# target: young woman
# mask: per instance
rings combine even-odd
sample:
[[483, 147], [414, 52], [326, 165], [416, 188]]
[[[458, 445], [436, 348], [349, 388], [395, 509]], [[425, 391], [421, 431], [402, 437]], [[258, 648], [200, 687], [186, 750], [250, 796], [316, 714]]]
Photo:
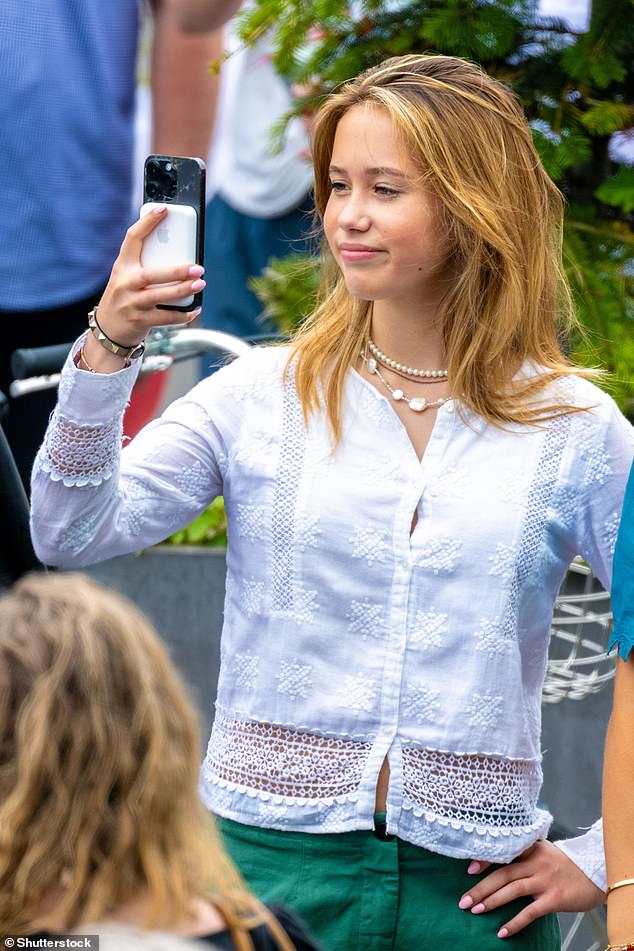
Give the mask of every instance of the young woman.
[[296, 918], [279, 908], [280, 922], [249, 893], [221, 846], [213, 825], [196, 792], [199, 760], [198, 723], [183, 686], [155, 632], [132, 604], [79, 575], [28, 576], [0, 601], [0, 933], [14, 935], [66, 932], [77, 928], [92, 934], [117, 926], [158, 928], [207, 941], [225, 951], [318, 951]]
[[82, 564], [157, 542], [223, 493], [229, 522], [226, 610], [216, 719], [202, 771], [202, 798], [219, 819], [228, 846], [257, 895], [271, 896], [272, 868], [284, 870], [286, 900], [297, 906], [330, 949], [433, 949], [443, 942], [479, 951], [499, 947], [499, 937], [532, 951], [560, 947], [554, 910], [589, 908], [605, 898], [600, 827], [559, 848], [544, 841], [552, 817], [536, 805], [541, 782], [540, 703], [554, 599], [572, 556], [582, 552], [604, 583], [609, 583], [613, 537], [634, 447], [632, 430], [611, 400], [571, 366], [558, 348], [562, 330], [573, 326], [572, 305], [561, 265], [562, 197], [540, 165], [523, 112], [509, 90], [469, 63], [443, 56], [405, 56], [371, 69], [330, 97], [317, 116], [314, 139], [315, 199], [326, 237], [322, 303], [289, 347], [256, 350], [201, 383], [120, 452], [121, 415], [137, 372], [125, 359], [152, 325], [166, 322], [154, 284], [172, 282], [174, 298], [203, 286], [199, 271], [180, 267], [145, 272], [138, 264], [143, 240], [160, 219], [139, 221], [128, 232], [91, 332], [77, 343], [61, 378], [59, 402], [33, 473], [33, 525], [36, 549], [47, 563]]
[[634, 611], [634, 474], [630, 474], [615, 551], [612, 599], [615, 624], [609, 647], [618, 647], [617, 667], [613, 705], [606, 741], [603, 796], [605, 820], [605, 842], [608, 877], [608, 934], [614, 948], [634, 949], [634, 809], [632, 791], [634, 780], [634, 745], [632, 738], [634, 719]]

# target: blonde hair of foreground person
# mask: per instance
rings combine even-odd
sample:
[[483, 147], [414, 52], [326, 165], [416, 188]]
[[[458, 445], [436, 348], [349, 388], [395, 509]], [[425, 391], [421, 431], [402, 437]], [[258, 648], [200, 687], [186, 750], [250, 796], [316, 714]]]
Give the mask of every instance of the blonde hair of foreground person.
[[146, 927], [178, 931], [194, 899], [207, 899], [222, 913], [238, 951], [253, 947], [247, 930], [266, 921], [283, 951], [292, 951], [293, 945], [272, 915], [251, 895], [222, 848], [212, 820], [196, 795], [200, 756], [197, 716], [160, 640], [142, 613], [129, 600], [106, 590], [81, 574], [27, 575], [0, 599], [0, 934], [25, 934], [47, 928], [51, 912], [60, 930], [105, 920], [136, 897], [148, 898]]
[[[511, 91], [476, 66], [460, 59], [437, 55], [410, 55], [392, 58], [360, 75], [327, 98], [316, 115], [313, 142], [316, 210], [322, 221], [330, 193], [329, 169], [337, 123], [351, 107], [362, 105], [387, 111], [406, 152], [419, 168], [421, 182], [439, 200], [448, 241], [448, 253], [454, 279], [442, 302], [440, 316], [452, 392], [466, 406], [492, 424], [531, 423], [580, 408], [564, 404], [538, 404], [540, 392], [547, 383], [571, 372], [571, 365], [561, 353], [559, 339], [578, 327], [570, 290], [562, 266], [563, 197], [542, 166], [521, 106]], [[348, 293], [341, 273], [325, 247], [325, 267], [318, 307], [296, 335], [292, 358], [297, 357], [296, 384], [306, 418], [318, 407], [320, 389], [323, 385], [327, 413], [336, 441], [340, 440], [342, 394], [347, 370], [355, 365], [370, 331], [372, 302], [356, 299]], [[542, 370], [528, 379], [512, 380], [525, 361], [534, 361]]]

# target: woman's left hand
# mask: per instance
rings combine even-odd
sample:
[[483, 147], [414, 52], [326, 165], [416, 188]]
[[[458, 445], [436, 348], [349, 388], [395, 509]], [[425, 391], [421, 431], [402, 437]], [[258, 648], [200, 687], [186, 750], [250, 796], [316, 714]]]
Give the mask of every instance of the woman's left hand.
[[[497, 869], [482, 879], [463, 895], [459, 902], [459, 907], [473, 914], [482, 914], [521, 897], [532, 897], [532, 901], [498, 931], [498, 938], [510, 937], [547, 913], [567, 911], [572, 912], [586, 911], [596, 907], [605, 901], [605, 895], [568, 857], [564, 852], [548, 841], [540, 840], [520, 855], [514, 862]], [[490, 866], [489, 862], [473, 860], [468, 867], [469, 874], [479, 874]]]

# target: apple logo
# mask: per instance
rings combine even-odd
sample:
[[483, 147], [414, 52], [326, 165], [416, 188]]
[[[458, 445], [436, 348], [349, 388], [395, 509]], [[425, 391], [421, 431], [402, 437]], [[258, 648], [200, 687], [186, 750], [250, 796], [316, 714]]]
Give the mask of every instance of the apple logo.
[[158, 228], [157, 235], [159, 243], [169, 243], [169, 230], [167, 225], [163, 225]]

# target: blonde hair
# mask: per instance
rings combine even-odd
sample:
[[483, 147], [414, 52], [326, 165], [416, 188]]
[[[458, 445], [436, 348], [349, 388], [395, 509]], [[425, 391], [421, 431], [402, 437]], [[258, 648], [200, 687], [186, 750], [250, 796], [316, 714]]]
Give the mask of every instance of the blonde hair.
[[[247, 930], [265, 921], [277, 932], [282, 930], [265, 908], [249, 893], [221, 845], [212, 820], [197, 796], [200, 756], [198, 719], [182, 682], [150, 623], [132, 603], [76, 573], [26, 576], [0, 600], [0, 934], [23, 934], [37, 930], [43, 904], [52, 894], [60, 896], [54, 912], [68, 930], [87, 921], [104, 920], [119, 907], [141, 894], [149, 898], [146, 926], [170, 929], [188, 917], [192, 899], [209, 899], [222, 914], [240, 951], [253, 947]], [[282, 948], [294, 947], [282, 931]]]
[[[416, 163], [426, 187], [440, 202], [455, 280], [441, 303], [439, 320], [448, 356], [449, 378], [453, 393], [464, 405], [494, 425], [506, 422], [533, 423], [579, 407], [538, 402], [545, 384], [571, 372], [572, 366], [561, 352], [560, 338], [577, 326], [572, 298], [562, 265], [563, 196], [541, 166], [522, 107], [509, 89], [472, 64], [450, 56], [409, 55], [390, 59], [348, 83], [324, 102], [316, 117], [313, 142], [316, 211], [322, 220], [330, 193], [329, 168], [338, 121], [349, 109], [362, 103], [386, 110], [404, 147]], [[341, 273], [325, 248], [324, 276], [317, 308], [296, 335], [289, 366], [294, 359], [296, 384], [306, 417], [319, 406], [322, 386], [328, 417], [337, 442], [340, 438], [342, 392], [347, 371], [354, 365], [370, 330], [372, 303], [356, 299], [348, 293]], [[526, 361], [532, 361], [538, 371], [521, 379], [512, 379]]]

